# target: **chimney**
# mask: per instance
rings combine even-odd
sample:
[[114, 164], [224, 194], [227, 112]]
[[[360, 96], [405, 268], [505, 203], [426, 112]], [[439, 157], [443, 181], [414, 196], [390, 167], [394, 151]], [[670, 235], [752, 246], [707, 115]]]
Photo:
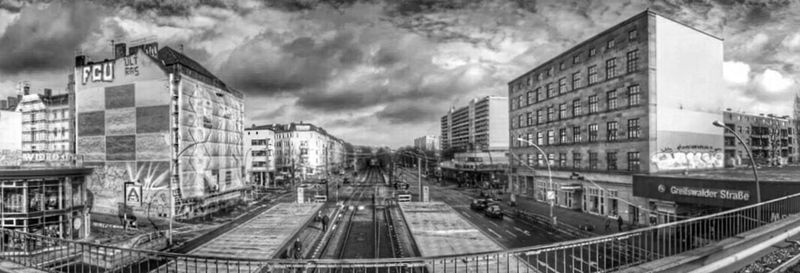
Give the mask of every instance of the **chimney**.
[[86, 65], [87, 61], [86, 56], [84, 55], [79, 55], [75, 56], [75, 67], [80, 67]]
[[23, 88], [23, 95], [29, 95], [30, 93], [30, 87], [29, 85], [25, 85]]
[[44, 88], [44, 95], [45, 97], [49, 97], [52, 96], [52, 89], [48, 88]]
[[126, 43], [117, 43], [115, 44], [114, 45], [114, 59], [116, 59], [127, 56], [126, 55], [127, 51]]

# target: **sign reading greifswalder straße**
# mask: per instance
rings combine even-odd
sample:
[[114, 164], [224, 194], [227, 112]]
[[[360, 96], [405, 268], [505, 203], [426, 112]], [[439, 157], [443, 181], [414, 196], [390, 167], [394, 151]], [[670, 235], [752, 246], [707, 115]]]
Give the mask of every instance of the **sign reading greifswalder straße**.
[[[751, 181], [744, 181], [713, 179], [693, 177], [660, 176], [656, 175], [635, 175], [633, 179], [633, 195], [635, 196], [687, 204], [713, 206], [717, 207], [732, 208], [744, 206], [755, 203], [757, 199], [755, 195], [755, 184]], [[772, 196], [774, 192], [770, 192], [770, 190], [777, 190], [776, 185], [769, 185], [773, 188], [768, 190], [762, 182], [762, 200], [766, 200], [767, 195]]]
[[[669, 194], [676, 195], [705, 198], [722, 199], [735, 200], [748, 201], [750, 197], [750, 191], [726, 189], [715, 189], [680, 186], [669, 186]], [[666, 192], [666, 186], [662, 184], [658, 186], [659, 192]]]

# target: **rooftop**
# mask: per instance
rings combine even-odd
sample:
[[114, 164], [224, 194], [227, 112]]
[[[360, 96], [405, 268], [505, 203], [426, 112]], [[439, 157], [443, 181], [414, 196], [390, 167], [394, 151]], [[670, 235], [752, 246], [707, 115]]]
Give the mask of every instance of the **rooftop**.
[[[690, 170], [685, 176], [682, 172], [676, 173], [664, 173], [652, 174], [649, 176], [674, 177], [678, 177], [693, 178], [715, 180], [740, 181], [754, 181], [752, 169], [751, 167], [733, 169], [729, 168], [712, 170]], [[786, 167], [760, 167], [757, 169], [759, 181], [788, 182], [800, 182], [800, 166], [788, 166]]]
[[170, 47], [166, 46], [158, 50], [158, 59], [163, 62], [164, 66], [169, 67], [173, 66], [177, 64], [194, 72], [205, 78], [209, 82], [208, 83], [225, 90], [232, 94], [236, 95], [238, 97], [242, 97], [241, 93], [229, 87], [222, 81], [200, 64], [180, 52], [173, 49]]

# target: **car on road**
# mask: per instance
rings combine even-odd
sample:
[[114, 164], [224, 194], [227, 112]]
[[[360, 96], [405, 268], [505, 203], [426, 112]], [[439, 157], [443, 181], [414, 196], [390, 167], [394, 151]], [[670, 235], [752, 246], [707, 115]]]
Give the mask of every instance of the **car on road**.
[[350, 182], [349, 178], [345, 177], [344, 179], [343, 177], [342, 184], [350, 184]]
[[503, 217], [503, 212], [498, 203], [491, 203], [485, 208], [484, 213], [485, 215], [491, 218], [497, 218], [502, 219]]
[[478, 211], [482, 211], [486, 208], [488, 204], [494, 201], [490, 198], [477, 198], [479, 199], [474, 199], [470, 205], [470, 209]]
[[315, 195], [314, 198], [314, 203], [323, 203], [327, 202], [327, 196], [323, 195]]

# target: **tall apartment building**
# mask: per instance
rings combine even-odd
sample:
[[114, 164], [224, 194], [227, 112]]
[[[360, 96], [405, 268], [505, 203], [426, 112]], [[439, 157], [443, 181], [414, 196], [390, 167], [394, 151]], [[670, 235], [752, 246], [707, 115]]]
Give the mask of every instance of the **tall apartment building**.
[[438, 136], [434, 136], [428, 135], [429, 136], [424, 136], [417, 138], [414, 139], [414, 147], [425, 150], [434, 151], [440, 150], [439, 149], [439, 138]]
[[[632, 174], [642, 174], [723, 167], [723, 131], [711, 124], [716, 120], [722, 120], [721, 106], [724, 95], [722, 75], [723, 49], [722, 39], [647, 10], [632, 17], [580, 43], [509, 82], [510, 112], [510, 139], [513, 170], [511, 187], [513, 191], [547, 201], [547, 191], [552, 189], [555, 205], [595, 214], [620, 217], [628, 222], [646, 223], [645, 212], [650, 206], [647, 199], [635, 197], [631, 193]], [[553, 169], [553, 185], [548, 185], [546, 163]], [[541, 147], [545, 153], [540, 153], [531, 143]]]
[[275, 164], [281, 178], [308, 178], [312, 177], [323, 178], [330, 172], [335, 172], [346, 168], [347, 155], [345, 142], [327, 133], [323, 128], [307, 123], [301, 123], [280, 124], [271, 126], [275, 133]]
[[17, 108], [22, 116], [22, 165], [29, 166], [69, 166], [74, 164], [74, 126], [73, 107], [71, 103], [70, 93], [54, 94], [51, 89], [44, 89], [42, 94], [31, 94], [27, 87]]
[[275, 129], [273, 125], [259, 126], [254, 126], [245, 129], [244, 139], [245, 153], [245, 173], [246, 177], [245, 181], [249, 184], [264, 187], [275, 187], [275, 173], [276, 169], [275, 160]]
[[[77, 139], [76, 153], [84, 159], [84, 165], [96, 169], [86, 185], [94, 195], [94, 210], [109, 213], [118, 213], [124, 197], [134, 214], [168, 216], [171, 209], [178, 218], [190, 218], [210, 213], [241, 198], [244, 187], [243, 160], [244, 106], [242, 93], [228, 86], [198, 63], [179, 52], [168, 47], [158, 48], [156, 42], [127, 48], [125, 44], [116, 44], [114, 59], [93, 63], [87, 61], [85, 56], [76, 56], [75, 80]], [[170, 203], [172, 197], [175, 201], [174, 208]], [[126, 182], [134, 185], [125, 187]]]
[[457, 148], [465, 151], [470, 150], [487, 150], [508, 149], [508, 98], [496, 96], [488, 96], [483, 98], [471, 100], [468, 105], [457, 109], [453, 108], [445, 115], [441, 119], [441, 133], [440, 137], [441, 145], [441, 149]]
[[[756, 164], [768, 165], [794, 163], [798, 162], [798, 147], [796, 122], [788, 116], [778, 116], [772, 115], [739, 113], [727, 109], [724, 113], [724, 124], [740, 135], [745, 143], [751, 148]], [[745, 149], [732, 133], [725, 131], [724, 135], [725, 157], [726, 166], [750, 165], [750, 159]]]

